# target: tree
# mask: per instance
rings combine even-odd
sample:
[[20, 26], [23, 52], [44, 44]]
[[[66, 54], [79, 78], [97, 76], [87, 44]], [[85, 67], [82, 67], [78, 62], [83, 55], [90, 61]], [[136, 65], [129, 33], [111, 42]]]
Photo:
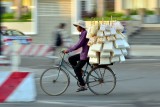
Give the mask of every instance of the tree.
[[22, 14], [21, 7], [22, 9], [22, 1], [24, 0], [14, 0], [14, 6], [16, 7], [15, 12], [15, 19], [18, 20], [21, 18]]
[[106, 0], [97, 0], [97, 16], [99, 17], [103, 17], [104, 16], [104, 12], [105, 2], [104, 1]]

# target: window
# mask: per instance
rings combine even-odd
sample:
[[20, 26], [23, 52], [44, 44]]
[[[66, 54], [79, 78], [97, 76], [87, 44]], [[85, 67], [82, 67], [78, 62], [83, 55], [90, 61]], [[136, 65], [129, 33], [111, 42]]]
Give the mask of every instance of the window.
[[114, 0], [107, 0], [105, 1], [106, 7], [104, 8], [108, 11], [114, 11]]
[[81, 18], [85, 17], [87, 15], [86, 8], [86, 1], [81, 1]]
[[18, 31], [12, 31], [13, 36], [24, 36], [24, 34]]
[[2, 14], [5, 13], [6, 9], [4, 6], [1, 6], [0, 9], [2, 11], [0, 11]]
[[5, 34], [7, 36], [12, 36], [12, 32], [10, 31], [6, 31]]

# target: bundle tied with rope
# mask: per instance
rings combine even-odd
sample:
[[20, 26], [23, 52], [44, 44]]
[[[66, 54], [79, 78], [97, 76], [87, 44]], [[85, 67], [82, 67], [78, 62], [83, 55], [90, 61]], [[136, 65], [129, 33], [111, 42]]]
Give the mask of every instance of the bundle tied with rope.
[[87, 30], [87, 36], [85, 37], [89, 38], [88, 46], [90, 47], [89, 50], [88, 55], [90, 58], [89, 62], [92, 64], [97, 64], [101, 65], [114, 63], [117, 62], [121, 62], [125, 61], [125, 55], [127, 55], [127, 48], [131, 48], [126, 40], [126, 36], [121, 32], [125, 29], [124, 28], [120, 21], [115, 20], [114, 22], [112, 19], [112, 15], [110, 21], [104, 21], [104, 18], [102, 18], [102, 21], [94, 21], [96, 20], [92, 18], [91, 23]]

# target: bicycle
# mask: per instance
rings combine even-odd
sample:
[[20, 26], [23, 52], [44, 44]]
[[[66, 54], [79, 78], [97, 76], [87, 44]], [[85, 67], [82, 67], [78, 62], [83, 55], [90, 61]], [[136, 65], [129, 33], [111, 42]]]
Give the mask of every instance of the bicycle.
[[[70, 83], [70, 75], [74, 77], [77, 81], [77, 85], [80, 86], [77, 78], [74, 72], [73, 74], [68, 68], [72, 68], [73, 69], [69, 63], [64, 59], [66, 54], [63, 53], [63, 56], [61, 56], [62, 59], [59, 65], [45, 70], [42, 74], [40, 78], [40, 85], [42, 90], [47, 94], [53, 96], [57, 96], [63, 94], [67, 89]], [[106, 95], [112, 92], [114, 89], [116, 85], [116, 78], [115, 74], [110, 67], [107, 66], [112, 65], [114, 64], [104, 65], [91, 65], [88, 61], [85, 67], [85, 69], [83, 73], [83, 77], [87, 85], [87, 89], [88, 87], [90, 91], [97, 95]], [[50, 87], [53, 86], [53, 88]], [[100, 86], [99, 88], [97, 87]], [[107, 86], [104, 86], [105, 85]]]

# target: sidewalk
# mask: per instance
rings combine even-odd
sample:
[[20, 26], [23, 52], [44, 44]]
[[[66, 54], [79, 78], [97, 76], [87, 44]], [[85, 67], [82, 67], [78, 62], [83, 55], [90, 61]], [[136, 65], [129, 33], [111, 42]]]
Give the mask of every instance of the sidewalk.
[[153, 58], [157, 58], [156, 59], [160, 57], [160, 53], [159, 55], [160, 51], [160, 45], [131, 45], [131, 48], [129, 50], [129, 57], [130, 55], [133, 59], [135, 57], [139, 58], [143, 57], [141, 58], [145, 57], [148, 58], [146, 57], [151, 58], [149, 57]]

